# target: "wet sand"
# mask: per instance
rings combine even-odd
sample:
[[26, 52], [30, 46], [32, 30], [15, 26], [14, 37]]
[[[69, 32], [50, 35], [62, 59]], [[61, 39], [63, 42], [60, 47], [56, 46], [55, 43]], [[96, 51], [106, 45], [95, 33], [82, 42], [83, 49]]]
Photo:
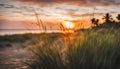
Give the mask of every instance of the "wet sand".
[[27, 63], [31, 62], [32, 59], [31, 58], [32, 55], [31, 54], [28, 50], [28, 49], [26, 46], [25, 48], [21, 46], [22, 45], [17, 43], [15, 44], [16, 43], [8, 44], [4, 43], [0, 43], [0, 69], [29, 69], [28, 66], [23, 62], [29, 62]]

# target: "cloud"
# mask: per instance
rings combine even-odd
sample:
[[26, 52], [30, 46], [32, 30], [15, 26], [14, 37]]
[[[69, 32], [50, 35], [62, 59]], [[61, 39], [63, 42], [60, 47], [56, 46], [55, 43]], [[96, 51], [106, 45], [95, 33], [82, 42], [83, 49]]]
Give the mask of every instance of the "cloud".
[[0, 4], [0, 7], [5, 8], [14, 8], [14, 5], [4, 4]]
[[88, 6], [101, 5], [107, 6], [108, 5], [112, 5], [110, 4], [115, 5], [119, 5], [120, 3], [120, 1], [118, 0], [73, 0], [75, 1], [71, 0], [15, 0], [13, 1], [18, 1], [23, 3], [35, 5], [44, 6], [48, 6], [58, 4], [65, 4], [79, 6]]

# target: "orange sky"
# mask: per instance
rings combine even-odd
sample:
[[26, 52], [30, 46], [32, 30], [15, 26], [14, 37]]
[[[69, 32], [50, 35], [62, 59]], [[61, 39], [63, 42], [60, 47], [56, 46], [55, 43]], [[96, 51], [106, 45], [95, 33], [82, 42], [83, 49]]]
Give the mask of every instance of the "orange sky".
[[[36, 18], [35, 16], [35, 12], [38, 14], [39, 18], [43, 21], [43, 24], [47, 26], [48, 29], [52, 27], [54, 29], [59, 29], [59, 25], [61, 22], [68, 21], [75, 23], [76, 27], [89, 27], [91, 25], [90, 20], [93, 16], [93, 12], [95, 13], [94, 16], [94, 17], [102, 19], [100, 18], [102, 18], [104, 14], [108, 12], [112, 14], [114, 18], [119, 13], [120, 9], [119, 10], [120, 4], [120, 0], [105, 0], [107, 1], [101, 0], [67, 0], [0, 0], [0, 29], [26, 29], [26, 26], [29, 29], [38, 29]], [[35, 10], [35, 11], [36, 12], [32, 11]]]

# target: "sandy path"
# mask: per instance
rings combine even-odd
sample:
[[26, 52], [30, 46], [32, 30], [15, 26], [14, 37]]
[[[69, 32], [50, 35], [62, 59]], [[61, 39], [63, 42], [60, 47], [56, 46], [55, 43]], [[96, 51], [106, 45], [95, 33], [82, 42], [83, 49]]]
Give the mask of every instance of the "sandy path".
[[24, 48], [19, 45], [21, 44], [14, 44], [10, 47], [8, 47], [0, 48], [0, 69], [29, 69], [28, 66], [24, 63], [22, 62], [30, 62], [31, 61], [30, 57], [31, 59], [31, 55], [27, 49], [28, 48]]

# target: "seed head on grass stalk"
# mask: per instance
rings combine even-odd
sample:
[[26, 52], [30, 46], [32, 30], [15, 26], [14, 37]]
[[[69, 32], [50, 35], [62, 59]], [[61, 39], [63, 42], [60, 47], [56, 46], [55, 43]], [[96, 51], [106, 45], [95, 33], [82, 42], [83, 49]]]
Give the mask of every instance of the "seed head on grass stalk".
[[[42, 25], [42, 28], [45, 33], [46, 31], [46, 26], [44, 25], [42, 20], [40, 19], [42, 18], [39, 18], [38, 14], [35, 10], [34, 8], [33, 11], [35, 14], [37, 21], [37, 22], [39, 26], [39, 30]], [[40, 26], [40, 24], [41, 24], [41, 25]]]

